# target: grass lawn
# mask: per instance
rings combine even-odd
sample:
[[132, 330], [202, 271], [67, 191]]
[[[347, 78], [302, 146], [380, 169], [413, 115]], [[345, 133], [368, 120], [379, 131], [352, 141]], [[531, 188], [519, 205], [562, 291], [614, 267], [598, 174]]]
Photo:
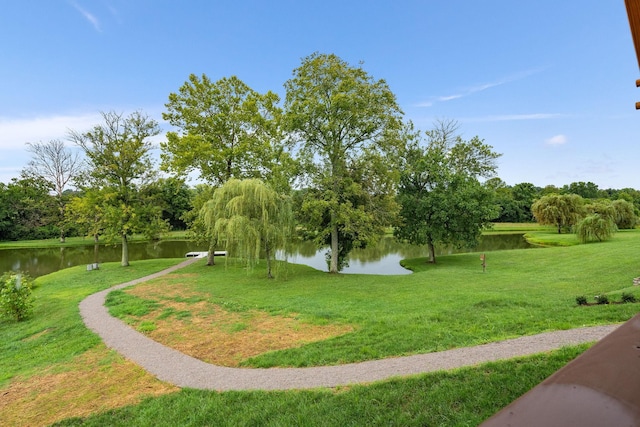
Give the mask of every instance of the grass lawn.
[[[195, 325], [206, 334], [216, 332], [213, 322], [196, 322], [217, 315], [234, 320], [223, 328], [229, 337], [256, 332], [255, 318], [280, 319], [275, 329], [333, 328], [334, 336], [317, 341], [305, 340], [235, 360], [243, 366], [303, 366], [333, 364], [448, 349], [545, 331], [626, 321], [639, 310], [640, 304], [624, 304], [578, 307], [574, 298], [605, 293], [616, 302], [624, 291], [640, 296], [631, 279], [640, 276], [637, 254], [640, 243], [639, 231], [622, 231], [606, 243], [491, 252], [487, 253], [487, 270], [483, 274], [478, 254], [463, 254], [439, 257], [436, 265], [427, 265], [422, 258], [404, 261], [416, 274], [401, 276], [329, 275], [304, 266], [289, 266], [284, 276], [268, 281], [260, 265], [252, 273], [232, 262], [211, 267], [195, 264], [176, 273], [115, 295], [110, 308], [137, 328], [152, 334], [182, 324]], [[208, 392], [172, 389], [138, 371], [101, 345], [98, 338], [83, 326], [76, 305], [85, 295], [176, 262], [167, 260], [137, 262], [127, 270], [110, 263], [96, 273], [73, 268], [39, 278], [35, 318], [23, 323], [0, 322], [0, 413], [14, 414], [19, 423], [41, 425], [73, 415], [84, 417], [92, 413], [126, 406], [88, 419], [69, 419], [64, 425], [363, 425], [475, 425], [525, 392], [584, 350], [583, 346], [537, 356], [454, 371], [329, 390], [289, 392]], [[115, 396], [133, 395], [139, 400], [112, 401], [104, 397], [102, 407], [81, 406], [75, 411], [60, 413], [72, 395], [29, 391], [29, 386], [41, 386], [43, 379], [74, 372], [66, 387], [76, 386], [83, 368], [93, 388], [101, 384]], [[529, 232], [548, 244], [565, 239], [542, 229]], [[43, 410], [41, 416], [25, 421], [27, 403]], [[7, 401], [23, 385], [25, 389], [22, 399]], [[51, 409], [42, 402], [42, 395], [49, 396]], [[101, 379], [90, 376], [107, 372]]]

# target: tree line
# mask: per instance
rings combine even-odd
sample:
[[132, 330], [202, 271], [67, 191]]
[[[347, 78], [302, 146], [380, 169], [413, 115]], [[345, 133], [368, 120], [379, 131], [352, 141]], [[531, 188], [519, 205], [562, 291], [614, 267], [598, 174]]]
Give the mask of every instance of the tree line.
[[[435, 262], [434, 244], [472, 245], [491, 221], [519, 222], [534, 221], [534, 203], [549, 194], [579, 194], [589, 199], [627, 200], [636, 212], [640, 206], [640, 193], [634, 189], [600, 190], [593, 183], [573, 183], [562, 188], [539, 188], [527, 183], [508, 186], [497, 177], [497, 152], [477, 136], [464, 141], [455, 121], [439, 120], [427, 131], [416, 130], [411, 122], [405, 120], [394, 95], [384, 80], [376, 80], [360, 66], [352, 66], [333, 54], [314, 54], [305, 58], [286, 83], [284, 101], [272, 92], [258, 93], [234, 76], [212, 81], [205, 75], [192, 75], [176, 92], [169, 95], [162, 118], [173, 126], [162, 143], [159, 169], [152, 161], [150, 140], [161, 132], [158, 123], [139, 110], [127, 116], [114, 112], [102, 112], [102, 122], [85, 132], [69, 131], [68, 141], [81, 149], [82, 157], [76, 156], [60, 140], [28, 144], [33, 159], [18, 178], [0, 186], [0, 240], [32, 239], [78, 235], [123, 243], [122, 265], [128, 265], [127, 239], [136, 232], [155, 239], [167, 230], [190, 229], [193, 237], [209, 244], [211, 254], [216, 247], [229, 247], [250, 261], [264, 252], [268, 259], [295, 234], [329, 248], [327, 258], [330, 273], [340, 271], [350, 250], [373, 243], [391, 226], [397, 239], [429, 246], [431, 262]], [[184, 177], [195, 173], [202, 183], [189, 188]]]

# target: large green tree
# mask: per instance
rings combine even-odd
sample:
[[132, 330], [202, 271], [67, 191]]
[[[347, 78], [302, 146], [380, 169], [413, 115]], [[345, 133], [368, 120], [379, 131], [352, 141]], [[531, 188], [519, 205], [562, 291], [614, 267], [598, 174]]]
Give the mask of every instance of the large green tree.
[[428, 262], [435, 263], [435, 245], [439, 243], [460, 246], [472, 246], [476, 244], [483, 228], [487, 227], [499, 213], [495, 200], [494, 185], [479, 182], [480, 177], [488, 178], [494, 175], [497, 167], [496, 160], [500, 155], [476, 136], [467, 142], [456, 134], [458, 124], [453, 121], [438, 121], [433, 130], [426, 132], [426, 145], [417, 143], [408, 149], [398, 192], [398, 200], [401, 206], [400, 221], [393, 233], [396, 237], [414, 244], [427, 245], [429, 253]]
[[280, 111], [278, 107], [279, 97], [271, 91], [261, 94], [253, 90], [236, 76], [226, 77], [213, 82], [204, 74], [200, 77], [192, 74], [176, 93], [170, 93], [163, 118], [179, 130], [167, 132], [167, 141], [161, 144], [162, 152], [162, 168], [182, 175], [194, 171], [210, 184], [221, 185], [230, 179], [259, 178], [271, 182], [276, 181], [280, 185], [287, 185], [286, 168], [281, 168], [290, 164], [290, 158], [282, 142], [278, 122]]
[[558, 234], [562, 233], [563, 228], [568, 228], [577, 224], [584, 214], [584, 199], [580, 196], [576, 194], [549, 194], [542, 197], [534, 202], [531, 209], [534, 216], [537, 222], [543, 225], [553, 225], [557, 227]]
[[109, 239], [120, 239], [122, 246], [121, 266], [129, 266], [128, 237], [134, 233], [142, 233], [150, 237], [154, 237], [167, 226], [161, 217], [161, 209], [144, 198], [144, 194], [140, 191], [141, 187], [149, 183], [155, 175], [151, 154], [152, 145], [150, 138], [159, 134], [160, 130], [157, 122], [141, 112], [135, 112], [127, 116], [113, 112], [102, 113], [103, 123], [96, 125], [90, 130], [85, 132], [70, 131], [70, 139], [82, 148], [89, 164], [87, 186], [100, 190], [100, 206], [105, 236]]
[[[335, 55], [316, 53], [303, 59], [302, 64], [294, 70], [293, 77], [285, 83], [285, 127], [293, 139], [300, 143], [298, 154], [303, 169], [302, 182], [309, 190], [302, 206], [307, 229], [313, 232], [318, 245], [330, 244], [329, 272], [339, 272], [339, 256], [346, 253], [351, 246], [365, 245], [379, 236], [381, 223], [390, 216], [393, 205], [389, 198], [393, 191], [396, 171], [390, 153], [397, 153], [403, 142], [398, 136], [402, 126], [402, 113], [392, 92], [384, 80], [375, 80], [363, 68], [350, 65]], [[385, 200], [381, 205], [376, 200]]]
[[229, 253], [245, 260], [251, 265], [255, 264], [260, 258], [261, 252], [265, 254], [267, 269], [267, 276], [273, 279], [272, 268], [272, 262], [276, 249], [283, 249], [291, 236], [293, 225], [293, 218], [290, 198], [279, 194], [265, 183], [257, 179], [238, 180], [232, 179], [214, 191], [212, 199], [205, 204], [202, 210], [202, 216], [212, 238], [217, 242], [224, 242]]

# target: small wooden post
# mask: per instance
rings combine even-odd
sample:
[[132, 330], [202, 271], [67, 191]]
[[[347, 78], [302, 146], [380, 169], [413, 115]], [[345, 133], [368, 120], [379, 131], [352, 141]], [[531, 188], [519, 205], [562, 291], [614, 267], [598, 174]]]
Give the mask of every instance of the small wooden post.
[[486, 271], [486, 257], [484, 253], [480, 255], [481, 264], [484, 272]]

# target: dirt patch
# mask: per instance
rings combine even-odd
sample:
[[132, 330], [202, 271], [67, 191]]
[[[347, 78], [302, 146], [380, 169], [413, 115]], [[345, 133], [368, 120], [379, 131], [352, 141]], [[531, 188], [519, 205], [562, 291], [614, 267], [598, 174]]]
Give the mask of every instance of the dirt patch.
[[296, 347], [348, 333], [355, 329], [351, 325], [316, 325], [305, 322], [292, 315], [287, 316], [275, 315], [255, 310], [243, 312], [227, 311], [222, 306], [206, 301], [211, 295], [194, 292], [183, 286], [163, 286], [156, 285], [141, 285], [126, 291], [139, 297], [158, 301], [160, 307], [147, 315], [134, 319], [134, 325], [140, 330], [156, 341], [206, 362], [222, 366], [235, 367], [243, 360], [266, 352]]
[[138, 403], [146, 396], [155, 396], [175, 392], [178, 388], [159, 381], [136, 365], [125, 360], [114, 352], [101, 345], [77, 357], [70, 363], [51, 367], [41, 374], [25, 379], [15, 378], [7, 387], [0, 390], [0, 412], [2, 416], [0, 424], [5, 425], [44, 426], [69, 417], [83, 417], [98, 412]]
[[30, 336], [23, 339], [21, 340], [24, 342], [29, 342], [35, 340], [48, 333], [51, 331], [51, 328], [48, 328], [40, 332], [34, 334]]

